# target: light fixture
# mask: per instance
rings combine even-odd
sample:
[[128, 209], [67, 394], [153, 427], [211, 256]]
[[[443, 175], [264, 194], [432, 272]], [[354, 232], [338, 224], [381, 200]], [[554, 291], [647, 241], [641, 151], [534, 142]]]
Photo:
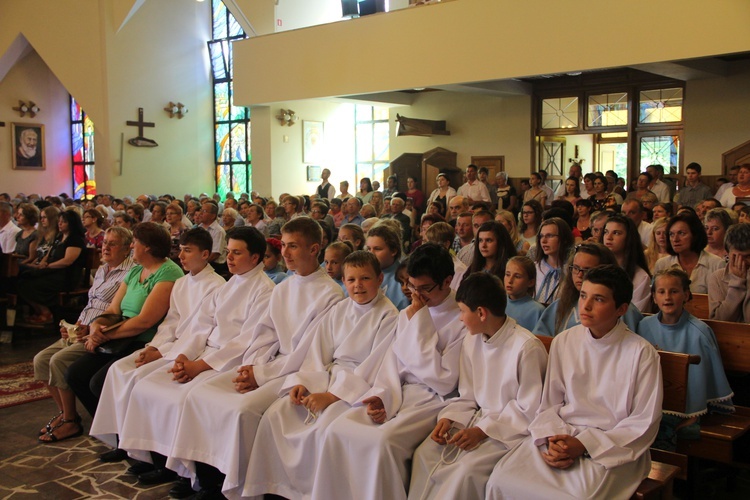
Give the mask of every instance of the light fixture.
[[279, 115], [275, 116], [280, 122], [280, 126], [291, 126], [295, 124], [297, 120], [296, 114], [293, 110], [289, 109], [280, 109]]
[[181, 120], [188, 111], [187, 107], [183, 104], [179, 102], [177, 103], [170, 101], [168, 105], [163, 109], [169, 114], [170, 118], [174, 118], [175, 116]]
[[19, 99], [19, 107], [13, 107], [12, 109], [19, 112], [20, 117], [24, 117], [28, 113], [31, 118], [35, 118], [36, 114], [40, 112], [40, 109], [32, 100], [27, 103]]

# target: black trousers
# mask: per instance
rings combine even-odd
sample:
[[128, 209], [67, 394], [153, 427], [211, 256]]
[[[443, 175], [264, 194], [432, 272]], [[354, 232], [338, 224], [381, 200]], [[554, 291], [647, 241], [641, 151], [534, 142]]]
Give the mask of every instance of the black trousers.
[[70, 387], [87, 411], [93, 417], [96, 411], [108, 369], [116, 361], [131, 354], [145, 346], [145, 342], [134, 340], [127, 347], [115, 354], [89, 353], [81, 357], [70, 366], [66, 374], [66, 380]]

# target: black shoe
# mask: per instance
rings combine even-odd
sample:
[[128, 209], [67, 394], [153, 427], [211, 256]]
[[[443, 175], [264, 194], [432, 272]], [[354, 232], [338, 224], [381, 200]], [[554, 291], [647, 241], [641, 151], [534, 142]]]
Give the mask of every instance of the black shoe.
[[117, 462], [121, 461], [127, 458], [127, 453], [121, 449], [117, 448], [107, 452], [103, 454], [99, 457], [101, 461], [106, 463]]
[[160, 468], [138, 475], [138, 480], [141, 485], [157, 485], [175, 481], [178, 477], [175, 472], [166, 468]]
[[142, 462], [138, 461], [127, 469], [126, 473], [132, 475], [139, 476], [142, 474], [153, 471], [155, 469], [154, 465], [146, 462]]
[[194, 498], [194, 500], [225, 500], [226, 498], [221, 492], [220, 488], [204, 488], [206, 489], [201, 489], [198, 493]]
[[192, 496], [196, 493], [191, 486], [190, 480], [185, 478], [180, 478], [177, 482], [169, 491], [168, 494], [170, 498], [181, 499], [188, 498]]

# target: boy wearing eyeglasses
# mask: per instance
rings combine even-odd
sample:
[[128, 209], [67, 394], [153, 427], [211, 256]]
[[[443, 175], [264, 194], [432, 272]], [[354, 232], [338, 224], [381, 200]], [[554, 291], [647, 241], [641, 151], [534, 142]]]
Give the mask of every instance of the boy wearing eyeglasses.
[[459, 318], [460, 312], [450, 285], [454, 271], [453, 261], [447, 249], [435, 244], [424, 244], [413, 252], [408, 263], [408, 285], [412, 292], [412, 303], [399, 314], [397, 329], [390, 353], [383, 362], [373, 387], [363, 399], [361, 404], [340, 416], [329, 427], [322, 445], [311, 498], [356, 498], [360, 499], [405, 498], [408, 478], [407, 464], [414, 450], [433, 431], [438, 413], [445, 407], [447, 397], [454, 394], [458, 381], [461, 346], [466, 330]]

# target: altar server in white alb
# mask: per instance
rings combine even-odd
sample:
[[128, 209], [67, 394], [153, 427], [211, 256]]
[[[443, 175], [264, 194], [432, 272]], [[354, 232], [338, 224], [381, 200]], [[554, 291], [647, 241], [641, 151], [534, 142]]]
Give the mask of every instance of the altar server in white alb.
[[208, 263], [212, 245], [211, 234], [201, 228], [194, 228], [183, 233], [180, 239], [180, 252], [179, 256], [182, 267], [188, 274], [175, 282], [167, 315], [159, 327], [152, 341], [143, 349], [114, 363], [108, 371], [91, 430], [91, 435], [112, 446], [117, 446], [117, 435], [121, 432], [131, 391], [136, 382], [159, 368], [165, 368], [174, 361], [176, 354], [170, 352], [175, 343], [185, 335], [190, 336], [191, 332], [189, 326], [202, 305], [218, 288], [226, 283]]
[[226, 495], [236, 497], [241, 493], [258, 425], [263, 414], [275, 401], [286, 377], [300, 369], [311, 343], [315, 324], [330, 308], [343, 299], [343, 292], [340, 286], [328, 276], [317, 260], [323, 236], [321, 227], [312, 218], [300, 217], [285, 224], [282, 229], [282, 252], [287, 268], [296, 272], [274, 288], [265, 313], [257, 324], [239, 367], [199, 385], [191, 391], [185, 403], [168, 462], [168, 467], [199, 481], [203, 495], [219, 495], [222, 488]]
[[312, 499], [405, 499], [408, 481], [407, 465], [415, 449], [430, 433], [435, 426], [438, 413], [446, 406], [445, 398], [456, 393], [459, 371], [459, 360], [465, 329], [459, 318], [460, 312], [455, 300], [455, 293], [450, 287], [454, 271], [453, 261], [447, 249], [434, 244], [424, 244], [416, 249], [409, 258], [407, 269], [409, 287], [412, 291], [412, 304], [399, 314], [396, 336], [390, 352], [384, 361], [373, 388], [361, 402], [367, 406], [354, 408], [346, 412], [329, 425], [324, 438], [314, 482]]
[[563, 332], [554, 339], [551, 348], [540, 410], [529, 428], [531, 435], [499, 461], [487, 484], [487, 498], [540, 498], [588, 498], [629, 499], [650, 470], [649, 448], [658, 431], [662, 405], [662, 382], [659, 355], [650, 343], [629, 330], [619, 318], [625, 314], [632, 297], [632, 284], [619, 266], [609, 265], [592, 268], [586, 273], [580, 293], [579, 308], [581, 324]]
[[398, 310], [380, 290], [383, 278], [378, 259], [371, 252], [359, 251], [346, 256], [343, 266], [344, 282], [350, 297], [335, 305], [317, 325], [312, 346], [299, 372], [287, 377], [279, 393], [282, 397], [270, 407], [261, 420], [249, 464], [243, 496], [252, 496], [273, 493], [289, 498], [302, 498], [311, 494], [320, 442], [327, 426], [337, 417], [360, 401], [371, 388], [383, 359], [390, 349], [398, 318]]
[[459, 390], [460, 396], [441, 411], [431, 436], [422, 443], [413, 455], [409, 499], [484, 499], [486, 483], [499, 459], [529, 435], [528, 428], [540, 405], [547, 358], [547, 353], [542, 343], [530, 332], [505, 315], [506, 296], [501, 281], [490, 273], [474, 273], [464, 280], [456, 295], [456, 300], [461, 311], [461, 320], [469, 331], [463, 341], [460, 363]]
[[171, 450], [183, 403], [189, 391], [197, 384], [235, 366], [245, 349], [234, 348], [231, 341], [253, 326], [267, 309], [273, 284], [263, 271], [262, 263], [266, 242], [262, 234], [255, 228], [245, 226], [231, 229], [228, 235], [227, 259], [232, 278], [205, 302], [189, 327], [191, 332], [181, 335], [170, 351], [170, 358], [174, 360], [170, 368], [153, 372], [138, 382], [132, 390], [122, 430], [120, 447], [128, 452], [130, 456], [146, 463], [153, 462], [154, 471], [145, 466], [131, 472], [140, 473], [139, 481], [144, 484], [158, 484], [176, 479], [176, 473], [165, 469], [166, 458]]

